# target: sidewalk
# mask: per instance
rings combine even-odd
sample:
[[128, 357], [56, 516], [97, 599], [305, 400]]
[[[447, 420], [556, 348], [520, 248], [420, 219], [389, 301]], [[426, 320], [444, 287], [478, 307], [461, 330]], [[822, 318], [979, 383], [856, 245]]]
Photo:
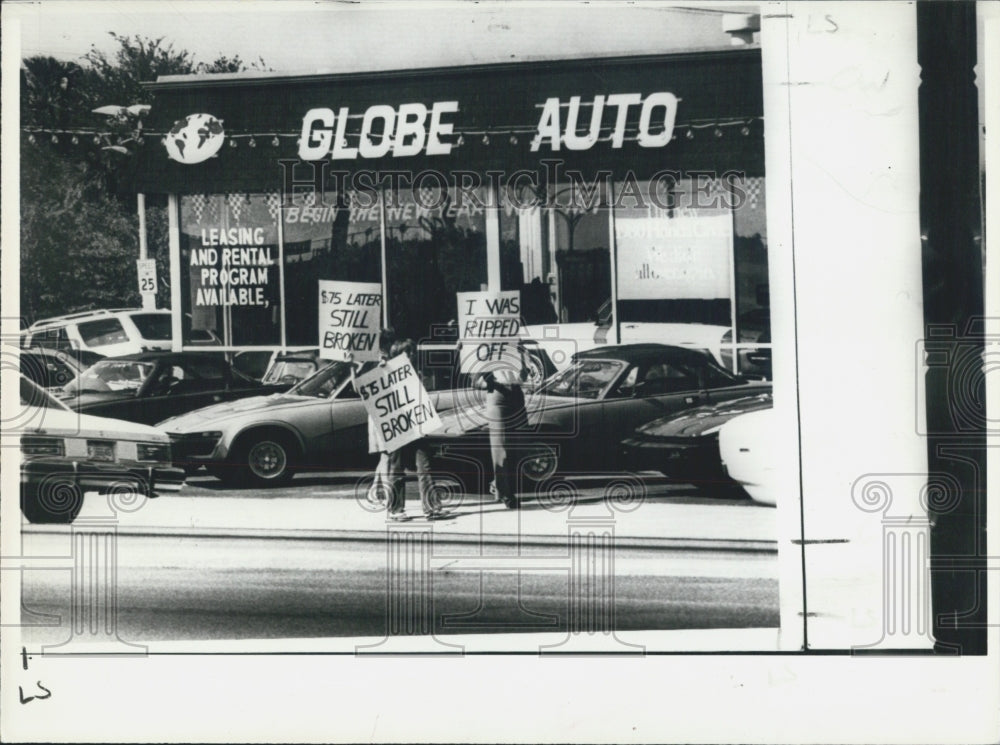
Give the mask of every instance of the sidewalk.
[[184, 493], [147, 500], [129, 512], [119, 510], [116, 516], [109, 510], [107, 497], [87, 493], [82, 511], [72, 526], [24, 525], [27, 532], [63, 531], [112, 524], [123, 535], [178, 535], [208, 537], [268, 538], [359, 541], [384, 541], [390, 531], [432, 531], [434, 542], [539, 545], [566, 545], [570, 533], [613, 534], [615, 546], [684, 550], [719, 550], [776, 553], [775, 510], [750, 503], [679, 502], [652, 498], [639, 504], [613, 505], [600, 498], [580, 499], [573, 506], [526, 501], [519, 510], [508, 510], [498, 503], [468, 497], [454, 507], [455, 518], [430, 522], [422, 519], [419, 500], [413, 494], [407, 503], [408, 522], [386, 523], [384, 511], [350, 497], [310, 497], [288, 498], [234, 497], [226, 498], [186, 497]]

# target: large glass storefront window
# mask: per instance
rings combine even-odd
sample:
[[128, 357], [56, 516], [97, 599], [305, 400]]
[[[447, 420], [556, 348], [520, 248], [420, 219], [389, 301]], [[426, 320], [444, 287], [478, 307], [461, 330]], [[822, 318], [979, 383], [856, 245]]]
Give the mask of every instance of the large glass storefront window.
[[611, 339], [612, 257], [617, 256], [617, 317], [621, 341], [694, 342], [667, 334], [662, 324], [699, 326], [704, 340], [719, 330], [710, 346], [727, 368], [756, 377], [770, 377], [770, 326], [764, 179], [731, 174], [722, 179], [701, 175], [587, 183], [573, 180], [501, 193], [496, 213], [485, 188], [475, 194], [435, 185], [415, 190], [335, 194], [297, 193], [283, 206], [277, 194], [199, 195], [181, 197], [182, 306], [185, 314], [184, 343], [189, 346], [208, 333], [228, 347], [315, 347], [318, 339], [318, 279], [386, 283], [387, 321], [404, 335], [418, 339], [448, 339], [446, 327], [456, 319], [455, 293], [488, 288], [487, 222], [499, 221], [499, 277], [502, 290], [520, 290], [526, 325], [577, 324], [582, 335], [597, 344]]
[[333, 280], [367, 282], [381, 282], [381, 217], [377, 194], [359, 195], [353, 192], [340, 196], [332, 192], [321, 197], [311, 191], [294, 195], [283, 211], [284, 266], [287, 322], [286, 331], [286, 346], [316, 346], [318, 342], [318, 280]]
[[502, 196], [500, 214], [502, 288], [506, 290], [519, 289], [522, 294], [523, 317], [527, 325], [596, 322], [609, 312], [611, 295], [610, 234], [607, 183], [583, 183], [570, 181], [532, 192], [523, 188], [518, 191], [510, 190]]
[[731, 326], [731, 312], [733, 252], [733, 217], [727, 195], [718, 183], [700, 183], [694, 178], [668, 179], [625, 182], [616, 186], [615, 230], [618, 259], [618, 311], [622, 322], [655, 323], [693, 323]]
[[276, 194], [198, 195], [180, 197], [181, 296], [184, 311], [183, 340], [184, 345], [195, 344], [207, 331], [219, 339], [224, 346], [254, 347], [281, 345], [282, 314], [279, 231], [280, 200]]
[[415, 339], [439, 338], [441, 333], [434, 333], [457, 319], [456, 292], [485, 290], [487, 281], [485, 193], [478, 193], [478, 199], [459, 198], [455, 188], [428, 187], [412, 190], [407, 188], [385, 192], [386, 205], [385, 212], [388, 298], [387, 303], [390, 322], [399, 333]]
[[[575, 338], [601, 343], [610, 338], [612, 286], [610, 236], [613, 229], [617, 276], [617, 317], [622, 342], [654, 341], [704, 346], [728, 369], [755, 377], [770, 377], [769, 289], [763, 176], [748, 178], [735, 172], [723, 175], [667, 172], [652, 180], [620, 179], [594, 183], [567, 182], [537, 193], [508, 190], [501, 201], [501, 273], [504, 289], [521, 289], [526, 324], [577, 323], [581, 329]], [[613, 204], [613, 227], [610, 223], [609, 203]], [[581, 327], [593, 323], [592, 333]]]

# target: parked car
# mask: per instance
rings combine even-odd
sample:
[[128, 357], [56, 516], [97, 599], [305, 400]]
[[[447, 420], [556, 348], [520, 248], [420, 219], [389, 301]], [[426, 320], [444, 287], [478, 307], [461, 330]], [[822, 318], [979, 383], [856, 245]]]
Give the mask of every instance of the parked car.
[[[658, 322], [622, 320], [619, 325], [620, 344], [657, 343], [683, 347], [708, 352], [724, 369], [733, 370], [732, 330], [729, 325], [683, 322]], [[568, 366], [573, 353], [599, 348], [614, 338], [611, 327], [611, 305], [609, 299], [599, 308], [597, 321], [526, 326], [525, 330], [550, 356], [558, 369]], [[740, 344], [770, 342], [769, 329], [769, 309], [759, 308], [743, 314], [738, 323]], [[770, 379], [770, 348], [762, 349], [739, 348], [737, 369], [744, 375]]]
[[[723, 369], [705, 352], [658, 344], [608, 346], [576, 354], [571, 365], [550, 378], [536, 391], [526, 396], [527, 426], [511, 433], [512, 450], [525, 476], [538, 482], [559, 471], [616, 471], [623, 466], [617, 445], [640, 425], [657, 418], [708, 403], [740, 398], [770, 389], [768, 385], [752, 383]], [[479, 474], [491, 472], [487, 416], [482, 408], [477, 411], [456, 411], [443, 418], [445, 427], [429, 436], [442, 463], [452, 462], [450, 470], [458, 476], [466, 475], [466, 489], [482, 491], [485, 487]]]
[[81, 372], [104, 357], [95, 353], [81, 350], [59, 350], [40, 347], [19, 350], [19, 365], [20, 373], [36, 384], [50, 392], [55, 393], [78, 376]]
[[776, 506], [778, 488], [776, 482], [778, 457], [775, 451], [774, 409], [765, 409], [737, 416], [727, 423], [719, 430], [719, 442], [720, 456], [725, 472], [756, 502], [771, 506]]
[[20, 382], [21, 421], [26, 423], [20, 427], [20, 447], [22, 455], [20, 496], [22, 513], [31, 523], [70, 523], [78, 516], [86, 491], [114, 492], [132, 497], [137, 494], [151, 497], [179, 491], [184, 483], [184, 471], [173, 466], [169, 439], [166, 434], [152, 427], [74, 412], [22, 375]]
[[111, 417], [149, 424], [215, 403], [287, 390], [288, 384], [265, 386], [236, 372], [221, 355], [201, 352], [147, 352], [106, 359], [98, 362], [64, 387], [60, 398], [70, 407], [83, 413]]
[[772, 392], [768, 389], [754, 395], [694, 408], [672, 416], [656, 419], [637, 428], [621, 445], [626, 465], [631, 470], [649, 470], [658, 471], [671, 478], [726, 490], [730, 484], [723, 471], [719, 450], [719, 431], [724, 424], [735, 417], [749, 412], [770, 408], [772, 404]]
[[284, 384], [293, 385], [310, 376], [323, 367], [331, 363], [332, 361], [320, 358], [318, 348], [312, 348], [303, 350], [275, 353], [269, 365], [262, 378], [263, 384], [276, 385]]
[[[129, 308], [93, 310], [45, 319], [36, 322], [21, 334], [21, 347], [44, 347], [61, 350], [78, 349], [112, 357], [154, 350], [171, 350], [172, 330], [171, 311]], [[192, 344], [213, 346], [221, 343], [217, 336], [207, 329], [190, 331]]]
[[[351, 366], [345, 362], [334, 362], [321, 368], [285, 393], [251, 398], [214, 405], [160, 422], [159, 426], [170, 435], [173, 444], [175, 463], [191, 472], [205, 465], [210, 474], [227, 483], [236, 485], [269, 486], [286, 483], [298, 470], [373, 469], [376, 458], [368, 452], [368, 416], [351, 380]], [[457, 405], [476, 406], [483, 398], [477, 390], [430, 390], [431, 401], [440, 414]]]

